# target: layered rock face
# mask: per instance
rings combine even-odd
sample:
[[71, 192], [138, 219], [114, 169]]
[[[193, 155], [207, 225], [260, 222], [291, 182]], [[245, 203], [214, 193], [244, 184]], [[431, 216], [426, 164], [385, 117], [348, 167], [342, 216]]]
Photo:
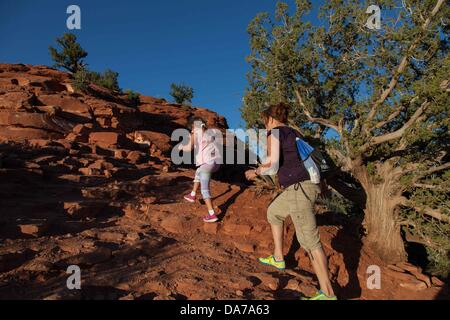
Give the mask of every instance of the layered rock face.
[[209, 125], [223, 129], [227, 128], [226, 119], [208, 110], [201, 108], [194, 108], [167, 103], [163, 100], [150, 97], [141, 97], [141, 104], [138, 108], [130, 106], [125, 96], [115, 95], [104, 89], [94, 85], [90, 85], [90, 94], [82, 94], [74, 92], [69, 74], [57, 71], [44, 66], [18, 65], [0, 64], [0, 139], [16, 141], [26, 141], [43, 139], [62, 140], [69, 142], [85, 143], [113, 149], [123, 146], [134, 147], [129, 143], [134, 141], [135, 131], [142, 130], [147, 131], [147, 137], [155, 141], [155, 147], [161, 150], [167, 149], [168, 139], [174, 129], [186, 126], [191, 117], [202, 117]]

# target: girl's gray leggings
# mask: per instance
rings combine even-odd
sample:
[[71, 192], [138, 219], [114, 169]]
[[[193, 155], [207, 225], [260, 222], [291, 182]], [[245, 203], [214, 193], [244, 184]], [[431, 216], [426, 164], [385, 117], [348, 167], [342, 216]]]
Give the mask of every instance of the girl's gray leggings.
[[214, 164], [204, 164], [199, 167], [196, 172], [194, 182], [199, 182], [201, 186], [201, 193], [204, 200], [209, 199], [211, 199], [210, 188], [210, 182], [212, 173], [217, 172], [221, 165], [217, 164], [213, 163]]

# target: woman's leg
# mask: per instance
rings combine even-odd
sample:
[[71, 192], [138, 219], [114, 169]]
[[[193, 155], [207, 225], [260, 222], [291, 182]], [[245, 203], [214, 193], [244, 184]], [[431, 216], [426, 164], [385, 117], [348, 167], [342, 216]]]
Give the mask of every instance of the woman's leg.
[[317, 185], [315, 185], [309, 182], [304, 183], [301, 183], [294, 194], [293, 209], [291, 216], [295, 227], [298, 240], [301, 245], [309, 254], [312, 265], [320, 284], [320, 288], [324, 294], [332, 298], [334, 295], [329, 276], [327, 259], [321, 245], [320, 238], [313, 207], [320, 190]]
[[312, 251], [309, 256], [314, 270], [318, 279], [321, 291], [329, 297], [333, 297], [335, 295], [333, 290], [329, 276], [327, 259], [324, 252], [322, 248], [319, 248]]
[[275, 199], [271, 203], [267, 211], [267, 217], [269, 224], [270, 222], [274, 243], [274, 257], [276, 261], [284, 261], [283, 250], [284, 221], [289, 213], [289, 203], [287, 197], [288, 189], [282, 193]]
[[284, 260], [283, 249], [283, 233], [284, 227], [282, 223], [281, 225], [275, 224], [271, 224], [272, 233], [274, 242], [274, 257], [276, 261], [282, 261]]

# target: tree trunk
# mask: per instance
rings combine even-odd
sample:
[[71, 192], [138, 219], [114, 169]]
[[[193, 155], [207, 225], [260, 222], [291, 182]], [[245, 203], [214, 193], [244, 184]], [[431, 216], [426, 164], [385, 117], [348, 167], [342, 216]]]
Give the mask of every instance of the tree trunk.
[[364, 220], [363, 224], [367, 234], [364, 240], [364, 246], [368, 247], [374, 252], [386, 263], [391, 264], [406, 261], [407, 257], [403, 240], [401, 234], [396, 209], [399, 203], [399, 197], [401, 194], [401, 187], [398, 185], [399, 173], [398, 169], [394, 169], [390, 163], [386, 162], [376, 167], [376, 176], [371, 176], [366, 168], [362, 163], [361, 159], [357, 159], [351, 162], [350, 168], [355, 177], [361, 184], [366, 194], [366, 200], [364, 210]]
[[389, 190], [390, 183], [386, 181], [380, 184], [370, 185], [366, 188], [367, 198], [365, 213], [364, 225], [367, 233], [364, 244], [376, 252], [384, 262], [391, 264], [405, 261], [407, 257], [397, 218], [395, 209], [398, 204], [391, 197]]

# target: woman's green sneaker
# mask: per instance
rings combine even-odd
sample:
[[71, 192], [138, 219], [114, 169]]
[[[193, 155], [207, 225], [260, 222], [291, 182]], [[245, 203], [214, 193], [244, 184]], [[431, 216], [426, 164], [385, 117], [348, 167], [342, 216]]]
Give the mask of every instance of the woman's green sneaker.
[[261, 264], [272, 266], [280, 270], [284, 270], [285, 268], [285, 261], [276, 261], [273, 255], [266, 258], [260, 258], [258, 259]]
[[326, 295], [320, 290], [321, 291], [318, 291], [316, 295], [310, 298], [301, 298], [301, 300], [321, 300], [334, 301], [338, 300], [336, 296], [330, 297], [329, 297]]

